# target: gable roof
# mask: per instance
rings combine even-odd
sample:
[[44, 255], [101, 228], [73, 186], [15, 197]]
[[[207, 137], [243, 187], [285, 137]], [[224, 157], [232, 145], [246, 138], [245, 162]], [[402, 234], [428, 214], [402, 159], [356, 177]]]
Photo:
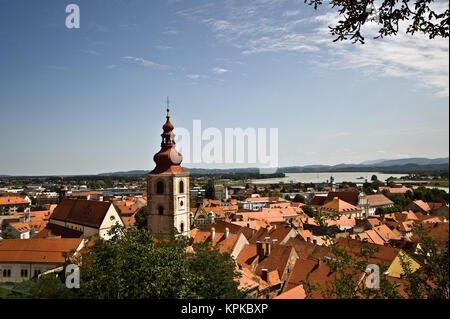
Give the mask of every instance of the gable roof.
[[83, 234], [83, 232], [76, 230], [67, 228], [56, 224], [48, 223], [47, 223], [43, 229], [32, 238], [50, 238], [54, 237], [67, 238], [80, 238]]
[[358, 199], [359, 193], [358, 191], [337, 191], [335, 192], [329, 192], [325, 201], [325, 204], [329, 202], [334, 200], [336, 197], [343, 201], [355, 206], [358, 204], [359, 197]]
[[40, 238], [38, 239], [32, 238], [34, 239], [5, 239], [0, 242], [0, 262], [21, 262], [44, 263], [63, 263], [65, 260], [62, 253], [77, 249], [82, 242], [82, 239], [55, 238], [44, 239]]
[[49, 219], [53, 219], [87, 226], [97, 228], [99, 228], [104, 219], [109, 208], [112, 204], [108, 202], [78, 199], [63, 199], [59, 205], [55, 209]]
[[15, 205], [30, 204], [30, 202], [19, 196], [0, 196], [0, 205]]
[[371, 195], [368, 195], [366, 196], [370, 207], [374, 207], [387, 205], [391, 205], [395, 204], [388, 198], [382, 194], [375, 194]]
[[355, 211], [361, 210], [359, 208], [347, 202], [342, 200], [337, 197], [336, 196], [333, 200], [327, 203], [321, 207], [321, 209], [329, 211], [339, 212], [339, 213]]
[[306, 294], [304, 290], [303, 285], [299, 285], [295, 287], [285, 292], [284, 292], [273, 299], [304, 299], [306, 298]]

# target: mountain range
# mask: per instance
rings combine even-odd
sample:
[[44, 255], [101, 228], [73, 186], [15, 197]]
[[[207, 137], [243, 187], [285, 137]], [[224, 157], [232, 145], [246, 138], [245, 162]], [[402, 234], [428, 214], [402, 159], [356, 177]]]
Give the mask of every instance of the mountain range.
[[[359, 164], [349, 164], [325, 165], [312, 165], [302, 166], [282, 167], [278, 169], [277, 173], [322, 172], [354, 172], [363, 170], [376, 172], [379, 171], [392, 173], [396, 172], [401, 173], [408, 173], [412, 171], [444, 171], [449, 169], [449, 157], [445, 158], [438, 158], [434, 159], [422, 158], [388, 159], [382, 159], [370, 161], [366, 161]], [[241, 168], [219, 169], [185, 168], [188, 171], [192, 174], [223, 174], [246, 173], [255, 173], [259, 172], [259, 168]], [[128, 175], [142, 175], [149, 172], [145, 170], [132, 170], [134, 171], [106, 173], [98, 174], [101, 176]]]

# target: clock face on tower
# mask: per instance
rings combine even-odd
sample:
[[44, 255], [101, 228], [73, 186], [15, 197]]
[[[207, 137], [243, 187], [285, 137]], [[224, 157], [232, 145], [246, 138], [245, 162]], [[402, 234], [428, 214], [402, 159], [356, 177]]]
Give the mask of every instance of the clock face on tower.
[[186, 207], [186, 196], [179, 196], [178, 199], [178, 210], [181, 211], [185, 211]]

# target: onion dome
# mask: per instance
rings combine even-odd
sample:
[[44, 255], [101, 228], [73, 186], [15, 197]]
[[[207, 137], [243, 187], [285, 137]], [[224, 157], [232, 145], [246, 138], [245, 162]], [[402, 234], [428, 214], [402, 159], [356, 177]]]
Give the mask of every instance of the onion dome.
[[170, 115], [169, 102], [168, 100], [167, 110], [166, 121], [162, 128], [163, 128], [163, 132], [161, 135], [162, 138], [161, 149], [158, 153], [154, 155], [154, 161], [156, 165], [155, 169], [150, 173], [154, 174], [167, 172], [176, 173], [185, 173], [185, 172], [180, 165], [182, 161], [182, 155], [176, 150], [175, 146], [176, 144], [174, 140], [175, 134], [173, 133], [174, 127], [170, 121]]

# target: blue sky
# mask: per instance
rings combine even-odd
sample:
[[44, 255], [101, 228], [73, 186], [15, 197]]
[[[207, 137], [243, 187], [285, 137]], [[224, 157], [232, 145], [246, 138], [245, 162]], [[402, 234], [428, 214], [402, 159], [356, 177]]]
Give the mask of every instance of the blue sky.
[[[402, 33], [396, 38], [367, 41], [364, 46], [333, 42], [325, 27], [336, 21], [336, 15], [326, 7], [317, 11], [298, 0], [205, 1], [201, 0], [53, 1], [0, 0], [0, 174], [27, 175], [68, 174], [86, 174], [135, 169], [151, 169], [154, 165], [152, 157], [159, 149], [161, 129], [164, 119], [165, 99], [168, 94], [172, 102], [172, 124], [191, 130], [193, 120], [201, 119], [203, 127], [279, 128], [279, 166], [318, 164], [356, 163], [376, 158], [431, 157], [447, 157], [449, 152], [448, 40], [429, 40], [421, 36], [410, 37]], [[81, 13], [81, 29], [67, 29], [65, 8], [70, 2], [79, 5]], [[198, 167], [223, 167], [219, 165], [190, 165]], [[374, 27], [369, 25], [366, 30], [370, 35]]]

